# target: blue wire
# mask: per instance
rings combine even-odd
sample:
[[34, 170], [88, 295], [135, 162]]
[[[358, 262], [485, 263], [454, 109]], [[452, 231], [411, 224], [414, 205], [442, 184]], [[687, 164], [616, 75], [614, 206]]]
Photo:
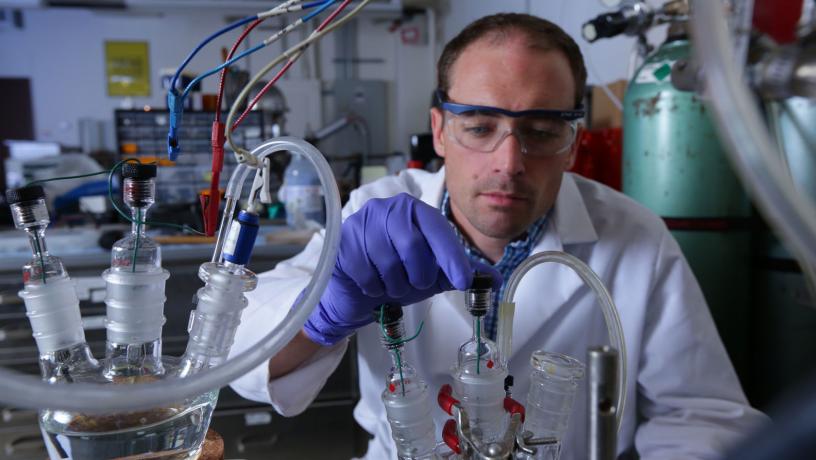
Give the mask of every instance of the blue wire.
[[319, 8], [311, 12], [303, 17], [301, 21], [306, 22], [318, 15], [324, 11], [332, 4], [339, 0], [325, 0]]
[[315, 1], [308, 3], [304, 4], [302, 7], [302, 9], [307, 9], [312, 8], [319, 5], [323, 4], [326, 1], [324, 0], [317, 0], [319, 1]]
[[[196, 84], [205, 78], [212, 75], [229, 66], [246, 56], [266, 46], [262, 43], [237, 55], [228, 61], [198, 76], [188, 84], [182, 95], [182, 102]], [[304, 5], [304, 8], [313, 7], [319, 4], [321, 6], [314, 11], [303, 17], [301, 21], [305, 22], [315, 17], [327, 9], [332, 4], [340, 0], [323, 0]]]
[[170, 88], [171, 90], [175, 90], [177, 82], [183, 70], [197, 53], [205, 46], [214, 39], [223, 34], [257, 19], [258, 19], [258, 15], [248, 16], [231, 24], [212, 34], [199, 44], [187, 57], [179, 67], [173, 77]]
[[246, 50], [220, 65], [198, 76], [189, 83], [182, 95], [182, 101], [186, 98], [189, 93], [196, 84], [205, 78], [214, 74], [252, 53], [253, 53], [266, 46], [263, 42]]

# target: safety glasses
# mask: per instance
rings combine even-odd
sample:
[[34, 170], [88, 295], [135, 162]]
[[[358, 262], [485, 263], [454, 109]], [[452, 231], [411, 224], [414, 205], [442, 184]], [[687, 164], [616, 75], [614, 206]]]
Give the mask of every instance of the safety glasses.
[[488, 153], [495, 151], [508, 135], [514, 134], [519, 142], [523, 154], [534, 156], [549, 156], [558, 155], [567, 151], [575, 140], [578, 120], [586, 114], [582, 109], [570, 110], [557, 110], [535, 109], [516, 112], [500, 108], [485, 106], [463, 104], [447, 101], [442, 92], [437, 90], [436, 95], [438, 107], [445, 111], [445, 125], [454, 139], [462, 146], [473, 151]]

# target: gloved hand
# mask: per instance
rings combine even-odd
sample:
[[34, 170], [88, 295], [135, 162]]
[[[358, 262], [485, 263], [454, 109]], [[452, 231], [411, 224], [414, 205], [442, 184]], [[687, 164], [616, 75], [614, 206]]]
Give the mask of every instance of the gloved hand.
[[311, 340], [322, 345], [332, 345], [361, 327], [373, 321], [372, 311], [382, 303], [392, 302], [406, 305], [418, 302], [444, 291], [453, 289], [464, 290], [469, 287], [475, 270], [491, 273], [496, 289], [501, 283], [501, 276], [493, 267], [471, 263], [448, 221], [438, 210], [407, 194], [403, 193], [389, 198], [370, 200], [342, 224], [340, 244], [333, 274], [320, 301], [304, 326], [304, 331]]

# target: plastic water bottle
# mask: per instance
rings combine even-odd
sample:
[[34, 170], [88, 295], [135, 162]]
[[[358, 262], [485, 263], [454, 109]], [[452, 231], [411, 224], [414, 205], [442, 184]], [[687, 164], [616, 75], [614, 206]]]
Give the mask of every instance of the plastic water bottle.
[[311, 220], [322, 226], [325, 222], [325, 210], [320, 181], [314, 166], [304, 157], [293, 153], [291, 160], [285, 171], [283, 184], [279, 192], [279, 198], [285, 205], [287, 225], [296, 228], [306, 228], [306, 220]]

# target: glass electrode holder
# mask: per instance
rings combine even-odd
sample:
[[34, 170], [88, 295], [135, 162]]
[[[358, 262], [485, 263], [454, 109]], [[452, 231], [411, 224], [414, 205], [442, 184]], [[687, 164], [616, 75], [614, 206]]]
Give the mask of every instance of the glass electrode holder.
[[191, 314], [188, 326], [189, 338], [178, 372], [178, 377], [185, 378], [207, 368], [219, 365], [225, 361], [234, 342], [235, 335], [240, 322], [242, 312], [248, 302], [244, 293], [254, 290], [257, 285], [257, 276], [241, 264], [225, 261], [220, 263], [207, 262], [201, 265], [198, 273], [200, 278], [205, 284], [197, 293], [196, 308]]
[[45, 237], [45, 231], [50, 222], [49, 216], [45, 201], [45, 194], [43, 189], [39, 184], [15, 189], [9, 189], [5, 195], [10, 206], [15, 227], [26, 232], [32, 252], [32, 258], [23, 268], [23, 283], [47, 283], [49, 279], [62, 278], [67, 276], [62, 262], [59, 258], [49, 255]]
[[381, 396], [384, 405], [399, 459], [425, 460], [433, 458], [435, 446], [434, 422], [432, 418], [427, 385], [418, 375], [414, 367], [406, 361], [403, 353], [405, 340], [402, 306], [389, 304], [376, 309], [374, 313], [375, 321], [381, 325], [383, 331], [382, 340], [383, 346], [391, 353], [392, 365], [385, 378], [386, 387]]
[[104, 375], [113, 382], [132, 383], [142, 378], [164, 374], [161, 356], [161, 332], [165, 319], [163, 315], [165, 283], [170, 274], [161, 267], [161, 248], [157, 242], [145, 234], [145, 221], [148, 208], [155, 202], [155, 179], [157, 172], [157, 166], [129, 162], [122, 165], [124, 203], [130, 208], [132, 217], [132, 230], [130, 234], [113, 245], [111, 256], [111, 268], [102, 274], [106, 282], [106, 319], [107, 339]]
[[465, 302], [468, 312], [472, 315], [473, 325], [473, 336], [459, 348], [456, 366], [453, 370], [454, 383], [453, 388], [469, 418], [471, 431], [476, 437], [486, 444], [500, 441], [503, 437], [509, 420], [503, 404], [505, 396], [504, 383], [508, 373], [499, 355], [497, 345], [485, 335], [484, 317], [493, 305], [493, 279], [490, 275], [476, 272], [470, 289], [465, 292]]
[[43, 380], [50, 383], [84, 381], [96, 381], [99, 365], [92, 355], [84, 335], [76, 292], [60, 258], [49, 255], [44, 232], [50, 223], [43, 187], [36, 185], [7, 190], [6, 195], [16, 228], [25, 231], [28, 236], [32, 254], [31, 260], [23, 266], [24, 289], [18, 293], [25, 303], [27, 314], [39, 352], [39, 364]]
[[127, 162], [122, 167], [123, 187], [123, 200], [130, 210], [132, 222], [130, 234], [116, 242], [112, 248], [111, 269], [116, 271], [141, 272], [162, 272], [160, 245], [145, 233], [147, 211], [155, 203], [155, 179], [158, 168], [154, 165], [147, 165]]
[[557, 442], [544, 445], [536, 446], [537, 454], [526, 458], [541, 460], [557, 460], [560, 456], [561, 442], [567, 430], [578, 386], [585, 373], [585, 365], [578, 360], [567, 355], [539, 350], [533, 353], [530, 361], [532, 368], [526, 406], [526, 417], [523, 429], [532, 433], [532, 440], [548, 438], [554, 438]]

